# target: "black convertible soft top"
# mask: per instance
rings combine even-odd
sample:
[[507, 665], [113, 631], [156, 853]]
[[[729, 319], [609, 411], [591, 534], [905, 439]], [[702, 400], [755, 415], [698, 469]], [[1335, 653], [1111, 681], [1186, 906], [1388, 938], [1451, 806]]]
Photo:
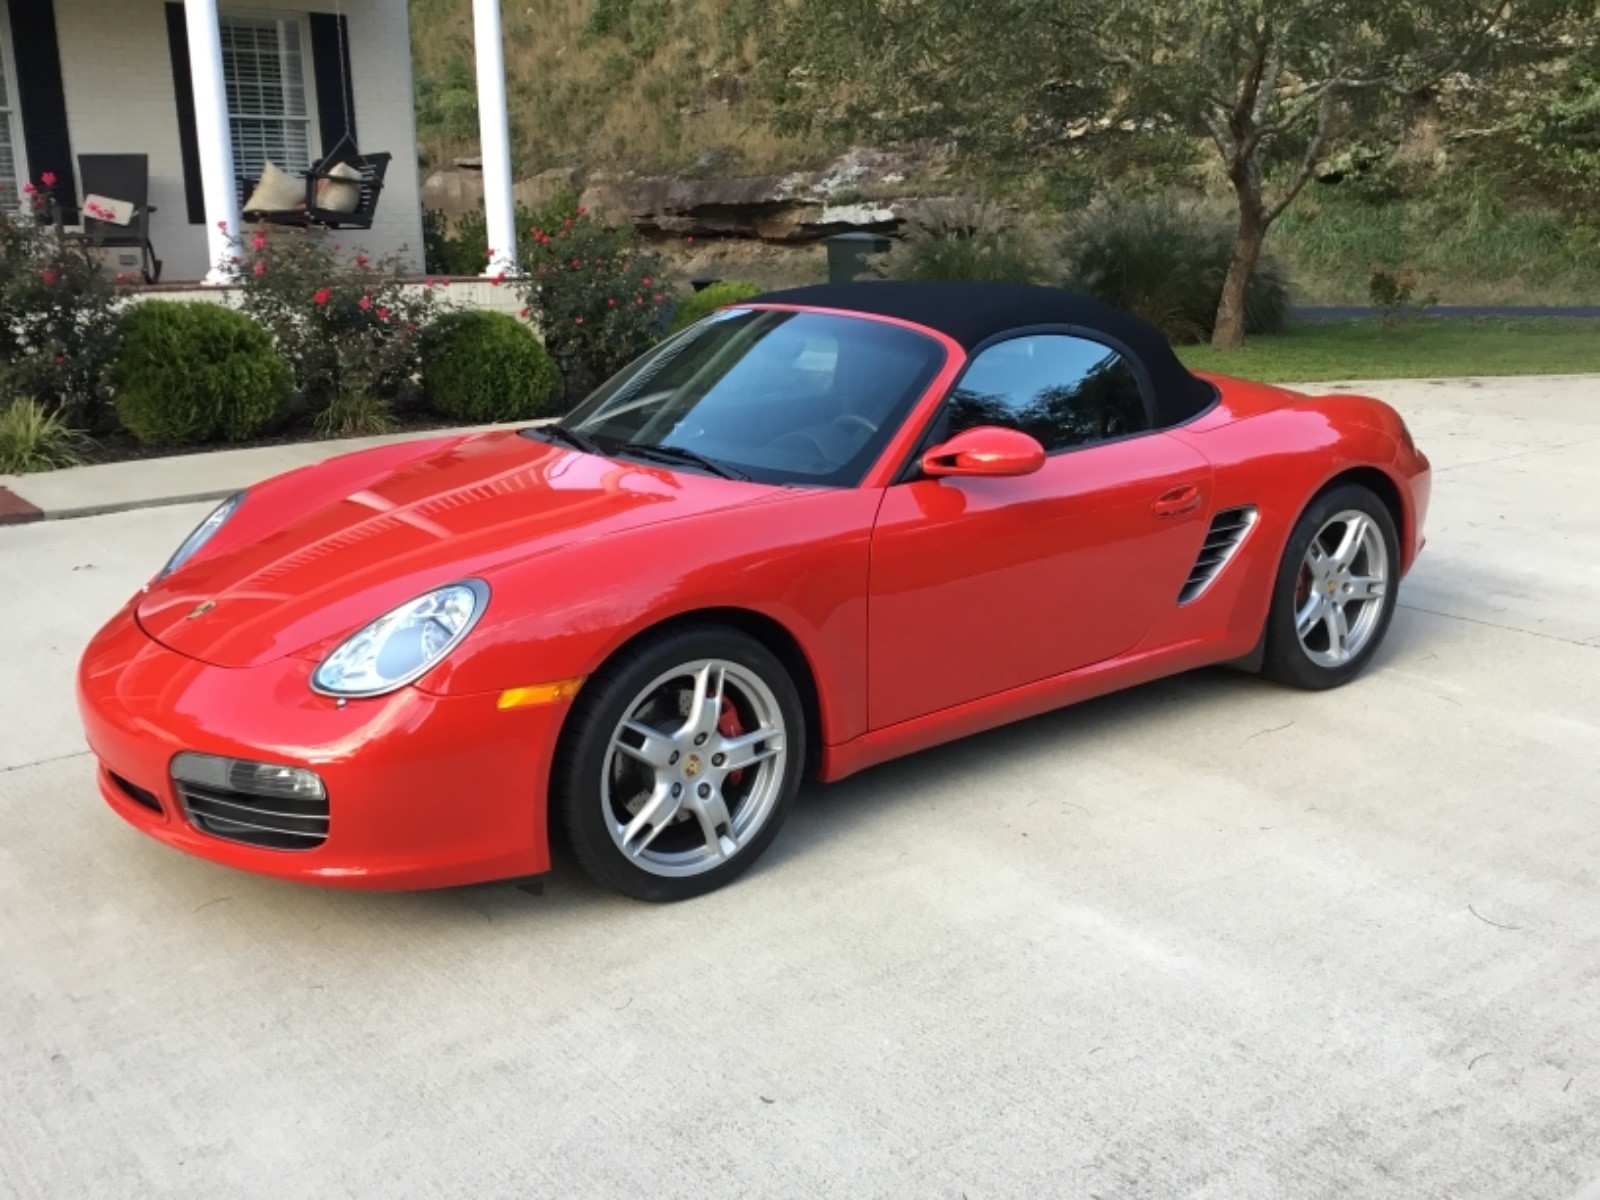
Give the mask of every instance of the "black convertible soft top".
[[1180, 362], [1163, 335], [1147, 321], [1088, 296], [1056, 288], [1003, 283], [874, 281], [811, 286], [765, 293], [750, 303], [800, 305], [898, 318], [944, 333], [969, 351], [992, 338], [1036, 326], [1067, 326], [1118, 345], [1136, 357], [1152, 384], [1158, 428], [1183, 422], [1209, 407], [1217, 397], [1214, 387], [1191, 374]]

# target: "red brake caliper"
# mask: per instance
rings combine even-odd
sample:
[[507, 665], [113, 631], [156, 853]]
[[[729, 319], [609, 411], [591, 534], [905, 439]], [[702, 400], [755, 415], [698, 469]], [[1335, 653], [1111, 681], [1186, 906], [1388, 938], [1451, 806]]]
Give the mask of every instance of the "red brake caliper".
[[[720, 735], [725, 738], [739, 737], [744, 731], [737, 711], [729, 697], [724, 694], [717, 728]], [[726, 778], [728, 782], [736, 786], [741, 782], [743, 771], [741, 769], [730, 772]]]

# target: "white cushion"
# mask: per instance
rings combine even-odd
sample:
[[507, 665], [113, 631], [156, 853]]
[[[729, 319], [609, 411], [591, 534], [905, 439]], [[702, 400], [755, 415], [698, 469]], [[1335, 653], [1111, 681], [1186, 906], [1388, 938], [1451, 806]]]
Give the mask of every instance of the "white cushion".
[[353, 213], [359, 205], [363, 175], [359, 169], [341, 162], [329, 169], [327, 174], [334, 178], [318, 180], [317, 199], [318, 207], [328, 212]]
[[288, 174], [269, 160], [265, 165], [258, 185], [244, 207], [244, 212], [288, 212], [303, 208], [305, 203], [305, 183], [302, 178]]
[[131, 224], [136, 206], [130, 202], [117, 200], [91, 193], [84, 198], [83, 213], [87, 218], [120, 226], [127, 226]]

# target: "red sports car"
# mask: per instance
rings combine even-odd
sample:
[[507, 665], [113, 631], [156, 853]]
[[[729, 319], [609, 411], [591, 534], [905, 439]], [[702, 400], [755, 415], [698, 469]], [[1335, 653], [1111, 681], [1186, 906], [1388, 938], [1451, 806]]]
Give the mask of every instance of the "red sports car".
[[292, 880], [363, 887], [422, 888], [542, 874], [557, 841], [596, 879], [631, 896], [664, 901], [708, 892], [747, 870], [774, 838], [805, 776], [834, 780], [896, 756], [1099, 694], [1208, 664], [1239, 663], [1296, 688], [1344, 684], [1369, 663], [1388, 629], [1400, 580], [1422, 547], [1430, 468], [1396, 412], [1373, 398], [1318, 396], [1188, 372], [1151, 326], [1065, 291], [997, 285], [872, 283], [783, 291], [713, 315], [644, 356], [554, 425], [367, 449], [275, 478], [226, 500], [92, 642], [80, 666], [79, 697], [104, 796], [127, 821], [168, 844], [221, 863]]

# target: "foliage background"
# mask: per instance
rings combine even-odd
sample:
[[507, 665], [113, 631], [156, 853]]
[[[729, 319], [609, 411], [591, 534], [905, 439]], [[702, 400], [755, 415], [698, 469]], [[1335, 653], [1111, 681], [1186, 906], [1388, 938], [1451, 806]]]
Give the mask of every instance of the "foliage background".
[[[525, 0], [505, 8], [516, 166], [524, 175], [560, 165], [602, 174], [735, 175], [817, 168], [866, 134], [856, 116], [877, 112], [906, 137], [952, 132], [936, 111], [870, 109], [860, 87], [837, 86], [837, 120], [776, 127], [766, 118], [774, 89], [783, 90], [785, 46], [802, 33], [814, 44], [838, 45], [840, 62], [896, 33], [897, 69], [946, 75], [962, 90], [994, 86], [981, 75], [952, 70], [997, 17], [995, 6], [837, 0], [835, 18], [797, 26], [781, 20], [795, 0]], [[1529, 69], [1488, 90], [1445, 88], [1418, 101], [1405, 128], [1369, 139], [1329, 165], [1269, 236], [1268, 248], [1289, 267], [1301, 303], [1365, 303], [1371, 261], [1411, 265], [1450, 303], [1600, 303], [1600, 45], [1575, 40], [1572, 57], [1556, 68]], [[948, 176], [919, 182], [921, 195], [960, 191], [1001, 202], [1047, 245], [1059, 242], [1060, 224], [1100, 191], [1104, 180], [1212, 199], [1226, 193], [1219, 172], [1203, 155], [1130, 155], [1126, 138], [1110, 136], [1083, 153], [1043, 163], [1036, 154], [1016, 153], [1008, 170], [959, 158]], [[420, 137], [427, 161], [437, 167], [476, 148], [470, 0], [411, 0], [418, 77]], [[1063, 53], [1058, 99], [1062, 122], [1102, 84]], [[1039, 12], [1072, 15], [1072, 4], [995, 0], [1037, 21]], [[997, 127], [988, 134], [1022, 145], [1050, 129]], [[945, 12], [937, 22], [911, 18], [930, 9]]]

